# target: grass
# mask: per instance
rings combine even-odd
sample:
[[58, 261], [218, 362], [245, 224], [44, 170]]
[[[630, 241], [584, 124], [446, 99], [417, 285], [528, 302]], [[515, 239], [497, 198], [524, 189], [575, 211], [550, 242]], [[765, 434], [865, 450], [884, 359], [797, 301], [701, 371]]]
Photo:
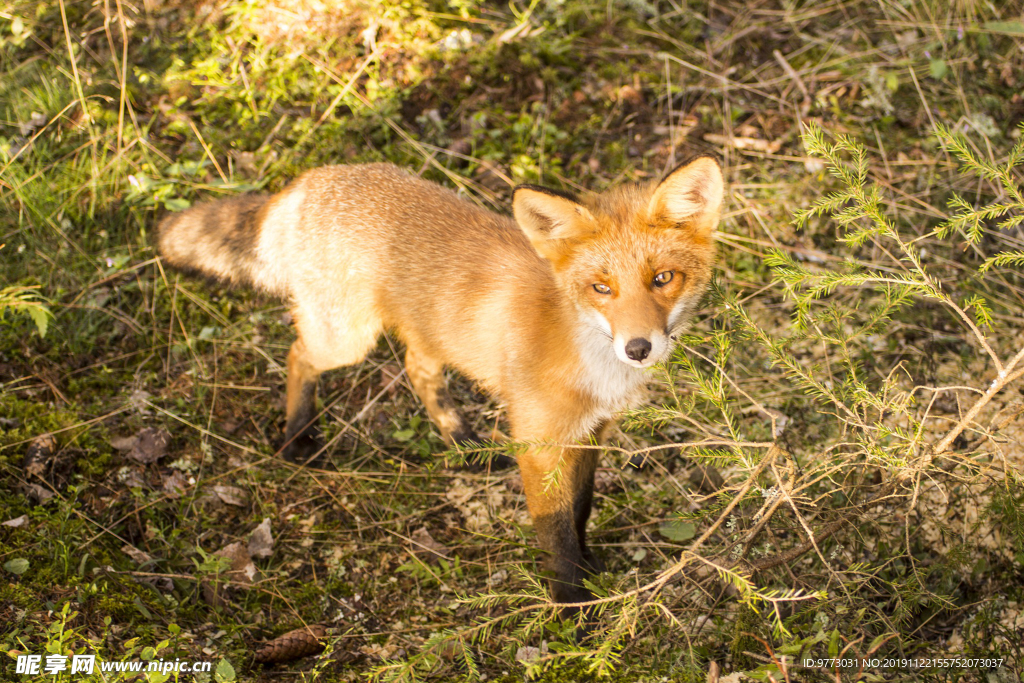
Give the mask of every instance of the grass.
[[[1024, 24], [1009, 4], [861, 1], [819, 3], [533, 2], [403, 2], [86, 3], [9, 1], [0, 12], [0, 522], [0, 617], [6, 653], [93, 653], [110, 660], [162, 657], [212, 661], [208, 680], [523, 680], [706, 681], [718, 669], [764, 680], [1022, 680], [1021, 574], [1024, 557], [1022, 383], [1017, 372], [1024, 317], [1020, 177]], [[524, 181], [579, 191], [657, 177], [692, 153], [719, 154], [730, 182], [715, 288], [675, 360], [653, 381], [650, 404], [626, 417], [602, 456], [592, 535], [611, 571], [594, 579], [604, 612], [594, 640], [572, 647], [536, 579], [539, 561], [516, 474], [474, 475], [442, 466], [440, 440], [402, 375], [398, 344], [385, 339], [364, 364], [327, 374], [321, 388], [326, 436], [334, 442], [327, 469], [296, 468], [272, 457], [283, 419], [283, 360], [293, 334], [281, 303], [165, 271], [150, 244], [158, 218], [193, 202], [255, 189], [274, 192], [307, 167], [388, 159], [456, 188], [483, 206], [506, 212], [512, 185]], [[1002, 665], [806, 670], [793, 665], [802, 657], [945, 657], [998, 658]], [[327, 654], [274, 665], [253, 661], [262, 644], [305, 623], [329, 627]], [[245, 580], [224, 550], [247, 539], [268, 518], [274, 546]], [[502, 427], [502, 407], [453, 376], [454, 391], [482, 434]], [[132, 451], [130, 439], [148, 427], [171, 434], [166, 450]], [[15, 680], [13, 657], [1, 656], [0, 677]], [[47, 433], [56, 441], [49, 453], [31, 449]]]

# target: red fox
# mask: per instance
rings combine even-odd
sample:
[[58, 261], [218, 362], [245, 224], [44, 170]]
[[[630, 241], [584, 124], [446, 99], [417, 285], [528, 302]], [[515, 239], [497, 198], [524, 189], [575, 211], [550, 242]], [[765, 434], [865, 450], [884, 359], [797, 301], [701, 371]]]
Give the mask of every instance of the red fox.
[[[173, 266], [202, 273], [230, 283], [246, 283], [288, 300], [298, 335], [287, 357], [286, 458], [302, 459], [317, 450], [315, 395], [318, 374], [361, 361], [387, 329], [405, 343], [407, 376], [448, 444], [477, 441], [471, 426], [448, 398], [443, 371], [447, 366], [467, 376], [504, 402], [513, 438], [528, 445], [517, 457], [539, 545], [548, 553], [552, 593], [557, 603], [579, 603], [592, 599], [582, 580], [601, 567], [584, 540], [591, 508], [597, 450], [573, 446], [597, 438], [613, 417], [640, 399], [648, 368], [666, 359], [709, 282], [714, 254], [713, 234], [723, 199], [723, 176], [716, 160], [699, 156], [672, 171], [659, 183], [629, 185], [582, 197], [531, 185], [517, 186], [511, 199], [514, 220], [480, 208], [451, 191], [388, 164], [333, 166], [306, 171], [277, 195], [237, 197], [199, 205], [163, 219], [158, 236], [159, 253]], [[579, 606], [563, 606], [563, 616], [576, 616]]]

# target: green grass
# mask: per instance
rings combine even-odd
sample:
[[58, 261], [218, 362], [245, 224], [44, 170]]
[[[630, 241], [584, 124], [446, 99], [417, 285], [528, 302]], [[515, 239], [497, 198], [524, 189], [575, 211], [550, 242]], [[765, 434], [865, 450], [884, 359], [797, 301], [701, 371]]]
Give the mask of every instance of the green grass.
[[[113, 660], [159, 657], [226, 662], [210, 680], [365, 680], [366, 674], [403, 679], [523, 681], [529, 647], [538, 649], [529, 673], [544, 681], [704, 681], [714, 665], [765, 680], [835, 680], [835, 674], [792, 669], [802, 656], [1003, 657], [1003, 670], [844, 671], [842, 680], [1024, 680], [1019, 618], [1024, 529], [1019, 489], [1023, 460], [1019, 378], [1011, 381], [956, 435], [957, 424], [1019, 349], [1024, 327], [1020, 176], [1010, 152], [1021, 136], [1024, 28], [1010, 4], [860, 1], [844, 3], [492, 2], [315, 3], [259, 0], [218, 5], [57, 2], [8, 2], [0, 13], [0, 521], [26, 519], [0, 529], [0, 639], [4, 653], [92, 653]], [[675, 362], [653, 387], [649, 405], [626, 418], [602, 458], [592, 535], [611, 572], [594, 578], [596, 592], [609, 598], [594, 641], [570, 647], [536, 579], [540, 561], [515, 473], [485, 476], [443, 468], [441, 440], [403, 380], [398, 343], [385, 339], [364, 364], [327, 374], [322, 383], [325, 434], [334, 441], [328, 470], [297, 469], [272, 457], [283, 420], [283, 363], [292, 334], [284, 305], [243, 290], [231, 291], [163, 269], [151, 235], [160, 216], [198, 201], [255, 189], [275, 192], [304, 169], [324, 164], [390, 160], [457, 189], [484, 206], [507, 213], [512, 182], [581, 190], [656, 178], [689, 155], [709, 152], [721, 156], [730, 184], [715, 287]], [[247, 536], [267, 517], [276, 543], [251, 584], [218, 589], [230, 575], [214, 553]], [[268, 666], [252, 661], [262, 643], [309, 622], [330, 626], [328, 655]], [[453, 390], [482, 434], [503, 426], [501, 407], [455, 377]], [[149, 426], [170, 432], [167, 454], [144, 465], [113, 445]], [[52, 433], [58, 447], [36, 474], [23, 461], [33, 439]], [[822, 198], [845, 190], [848, 202], [793, 221]], [[438, 562], [418, 551], [423, 528], [448, 556]], [[725, 488], [700, 487], [699, 463], [722, 475]], [[0, 653], [0, 678], [15, 680], [13, 659]], [[643, 471], [625, 464], [639, 450], [649, 455]], [[784, 556], [824, 530], [815, 548]], [[862, 148], [863, 174], [850, 173]], [[878, 279], [911, 278], [902, 288]]]

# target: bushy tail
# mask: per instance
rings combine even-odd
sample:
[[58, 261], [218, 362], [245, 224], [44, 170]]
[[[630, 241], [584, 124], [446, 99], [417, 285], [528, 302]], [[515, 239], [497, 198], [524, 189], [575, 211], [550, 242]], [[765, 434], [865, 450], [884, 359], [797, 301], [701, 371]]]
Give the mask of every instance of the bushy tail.
[[247, 284], [276, 293], [267, 278], [261, 277], [261, 265], [257, 254], [262, 224], [270, 196], [249, 194], [198, 205], [163, 219], [158, 228], [158, 249], [165, 262], [178, 269], [196, 272], [230, 284]]

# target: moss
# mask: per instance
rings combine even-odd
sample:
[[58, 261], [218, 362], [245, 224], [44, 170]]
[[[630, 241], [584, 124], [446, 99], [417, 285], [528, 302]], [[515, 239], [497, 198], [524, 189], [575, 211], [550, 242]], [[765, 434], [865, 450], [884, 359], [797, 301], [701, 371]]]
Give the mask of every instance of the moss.
[[9, 420], [16, 422], [17, 426], [7, 428], [0, 432], [0, 458], [11, 456], [7, 453], [11, 453], [3, 447], [29, 440], [41, 434], [57, 432], [81, 422], [79, 416], [71, 409], [55, 409], [43, 402], [20, 399], [11, 394], [0, 395], [0, 412]]
[[40, 604], [40, 597], [38, 588], [21, 583], [9, 582], [4, 585], [0, 585], [0, 604], [9, 604], [24, 610], [37, 609]]
[[94, 598], [91, 602], [90, 608], [99, 613], [106, 614], [118, 621], [132, 621], [142, 616], [134, 602], [136, 596], [117, 592], [111, 592]]
[[735, 670], [745, 671], [756, 668], [761, 663], [746, 653], [758, 653], [764, 648], [757, 638], [764, 639], [765, 619], [751, 608], [745, 605], [740, 607], [739, 613], [733, 625], [733, 634], [730, 651], [732, 665]]

